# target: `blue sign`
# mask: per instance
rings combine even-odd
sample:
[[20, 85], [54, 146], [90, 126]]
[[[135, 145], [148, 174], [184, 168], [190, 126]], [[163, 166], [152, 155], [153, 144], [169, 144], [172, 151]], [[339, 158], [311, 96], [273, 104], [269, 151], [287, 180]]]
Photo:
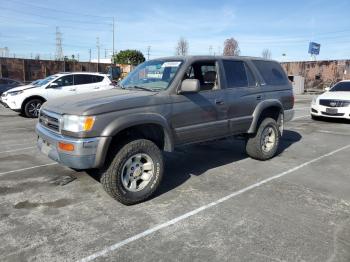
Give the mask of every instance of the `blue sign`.
[[317, 43], [313, 42], [310, 42], [309, 46], [309, 50], [308, 53], [312, 55], [319, 55], [320, 51], [320, 47], [321, 45]]

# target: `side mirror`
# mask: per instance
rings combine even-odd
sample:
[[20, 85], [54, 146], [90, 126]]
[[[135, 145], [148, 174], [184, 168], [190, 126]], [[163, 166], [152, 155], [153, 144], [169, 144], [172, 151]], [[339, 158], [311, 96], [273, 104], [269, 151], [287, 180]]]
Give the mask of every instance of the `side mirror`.
[[46, 88], [57, 88], [58, 86], [58, 84], [56, 83], [52, 83]]
[[330, 91], [331, 88], [330, 87], [326, 87], [325, 90], [326, 92]]
[[182, 81], [180, 90], [179, 91], [180, 94], [189, 93], [198, 93], [200, 90], [200, 83], [198, 79], [187, 79], [183, 81]]

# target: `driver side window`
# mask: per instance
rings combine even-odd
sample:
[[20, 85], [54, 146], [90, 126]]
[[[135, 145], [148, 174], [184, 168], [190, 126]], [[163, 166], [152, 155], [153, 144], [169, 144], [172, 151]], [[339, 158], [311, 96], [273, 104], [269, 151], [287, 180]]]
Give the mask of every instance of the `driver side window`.
[[60, 78], [53, 82], [55, 83], [59, 86], [57, 87], [68, 86], [72, 86], [73, 84], [73, 75], [67, 75], [69, 76], [64, 76]]
[[197, 62], [191, 65], [187, 70], [185, 74], [184, 79], [195, 79], [199, 80], [200, 84], [200, 91], [205, 91], [218, 89], [218, 79], [217, 75], [218, 75], [215, 61], [212, 61], [208, 62]]

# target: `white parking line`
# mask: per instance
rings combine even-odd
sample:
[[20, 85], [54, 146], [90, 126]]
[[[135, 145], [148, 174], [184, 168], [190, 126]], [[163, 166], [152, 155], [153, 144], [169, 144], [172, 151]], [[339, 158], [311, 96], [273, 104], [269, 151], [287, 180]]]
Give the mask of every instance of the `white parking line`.
[[17, 149], [4, 151], [0, 151], [0, 154], [14, 152], [25, 150], [30, 149], [37, 148], [34, 146], [30, 146], [32, 147], [28, 147]]
[[50, 164], [46, 164], [34, 166], [26, 168], [14, 170], [4, 172], [0, 173], [0, 176], [12, 173], [20, 172], [33, 169], [43, 167], [55, 165], [59, 164], [57, 163], [48, 163]]
[[219, 204], [244, 193], [268, 183], [272, 181], [294, 172], [300, 169], [325, 158], [333, 155], [339, 152], [350, 148], [350, 144], [345, 146], [326, 154], [304, 163], [277, 175], [273, 176], [269, 178], [256, 183], [240, 190], [232, 193], [220, 199], [198, 208], [194, 210], [177, 217], [164, 223], [158, 225], [145, 231], [135, 235], [120, 242], [114, 244], [102, 250], [84, 258], [78, 261], [83, 262], [88, 262], [105, 255], [122, 247], [128, 244], [137, 240], [145, 237], [160, 230], [175, 224], [179, 222], [195, 215], [203, 211]]
[[1, 147], [18, 146], [19, 145], [28, 145], [28, 146], [33, 144], [33, 142], [32, 144], [33, 140], [28, 140], [28, 142], [27, 143], [23, 143], [11, 144], [0, 144]]
[[310, 115], [302, 115], [304, 116], [294, 117], [291, 121], [303, 118], [310, 117]]
[[[16, 130], [29, 129], [28, 127], [18, 127], [16, 128], [4, 129], [0, 129], [0, 133], [2, 131], [9, 131]], [[32, 127], [33, 131], [34, 131], [34, 130]]]
[[292, 109], [296, 110], [299, 110], [310, 109], [310, 107], [297, 107]]

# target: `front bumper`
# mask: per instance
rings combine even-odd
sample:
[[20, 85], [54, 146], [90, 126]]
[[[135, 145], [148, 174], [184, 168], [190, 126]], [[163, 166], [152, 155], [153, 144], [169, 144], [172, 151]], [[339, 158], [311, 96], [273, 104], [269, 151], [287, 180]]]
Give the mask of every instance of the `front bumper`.
[[8, 108], [8, 106], [2, 99], [1, 97], [0, 100], [0, 104], [6, 108]]
[[[320, 117], [335, 118], [346, 119], [350, 119], [350, 107], [339, 107], [337, 108], [332, 107], [328, 107], [317, 104], [312, 104], [311, 107], [310, 111], [311, 115]], [[336, 112], [329, 113], [327, 110], [334, 110], [336, 109]]]
[[[105, 158], [107, 149], [110, 141], [110, 137], [80, 138], [75, 138], [67, 137], [57, 133], [50, 131], [38, 123], [36, 126], [36, 132], [38, 136], [37, 142], [37, 146], [40, 151], [51, 159], [59, 163], [71, 168], [82, 170], [86, 169], [97, 168], [103, 165]], [[59, 148], [58, 145], [59, 142], [68, 143], [74, 145], [74, 151], [64, 151]]]
[[9, 108], [15, 111], [20, 111], [23, 100], [22, 98], [19, 99], [13, 96], [8, 95], [6, 96], [2, 96], [0, 100], [1, 102], [4, 106]]

